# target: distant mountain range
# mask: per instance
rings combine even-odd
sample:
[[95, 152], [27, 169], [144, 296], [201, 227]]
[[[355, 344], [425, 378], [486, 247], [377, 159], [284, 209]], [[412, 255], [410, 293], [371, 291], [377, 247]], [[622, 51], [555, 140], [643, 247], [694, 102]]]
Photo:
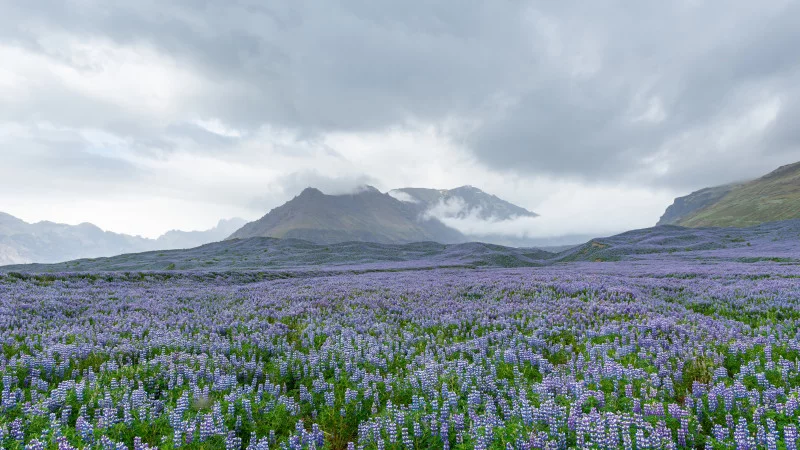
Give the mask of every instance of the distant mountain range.
[[480, 240], [522, 247], [538, 245], [559, 245], [580, 242], [578, 238], [571, 240], [527, 240], [510, 236], [468, 236], [444, 224], [440, 218], [471, 218], [496, 221], [510, 220], [520, 217], [537, 217], [534, 213], [468, 185], [448, 190], [405, 188], [383, 193], [370, 186], [364, 186], [348, 195], [327, 195], [314, 188], [307, 188], [296, 197], [271, 211], [260, 219], [249, 223], [241, 219], [222, 220], [216, 227], [205, 231], [171, 231], [156, 239], [151, 239], [104, 231], [92, 224], [67, 225], [50, 222], [29, 223], [7, 214], [0, 213], [0, 265], [34, 263], [51, 263], [83, 258], [94, 258], [155, 250], [184, 249], [224, 240], [263, 237], [304, 240], [320, 244], [328, 244], [354, 241], [390, 244], [401, 244], [417, 242], [460, 243]]
[[800, 162], [785, 165], [762, 177], [751, 181], [702, 189], [686, 196], [677, 198], [667, 209], [657, 225], [678, 225], [688, 227], [746, 227], [769, 222], [800, 218]]
[[509, 220], [519, 217], [536, 217], [536, 214], [471, 186], [465, 186], [449, 190], [414, 188], [397, 189], [384, 194], [372, 186], [366, 186], [350, 194], [340, 195], [327, 195], [314, 188], [307, 188], [297, 196], [283, 205], [272, 210], [260, 219], [246, 225], [231, 235], [229, 239], [244, 239], [254, 237], [295, 238], [321, 244], [355, 241], [391, 244], [431, 241], [448, 244], [466, 242], [475, 239], [445, 225], [440, 219], [446, 217], [463, 218], [468, 216], [483, 220]]
[[75, 225], [61, 224], [47, 221], [29, 223], [8, 214], [0, 212], [0, 265], [37, 262], [42, 263], [51, 263], [87, 257], [99, 257], [161, 249], [193, 248], [207, 243], [222, 240], [245, 223], [243, 219], [221, 220], [216, 227], [205, 231], [171, 231], [156, 239], [150, 239], [105, 231], [90, 223]]

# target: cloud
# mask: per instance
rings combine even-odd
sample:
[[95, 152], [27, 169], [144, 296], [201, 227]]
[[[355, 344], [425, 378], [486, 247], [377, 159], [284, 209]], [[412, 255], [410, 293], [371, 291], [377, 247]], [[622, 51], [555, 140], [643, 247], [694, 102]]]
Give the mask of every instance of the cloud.
[[423, 214], [424, 218], [434, 218], [441, 219], [472, 215], [478, 217], [480, 212], [478, 208], [474, 208], [474, 212], [469, 210], [468, 206], [462, 198], [458, 197], [453, 197], [451, 198], [443, 198], [428, 208]]
[[355, 193], [363, 189], [367, 185], [380, 184], [379, 180], [364, 174], [354, 174], [335, 177], [323, 175], [314, 169], [292, 173], [278, 177], [263, 190], [270, 195], [258, 195], [250, 201], [250, 207], [256, 210], [265, 212], [275, 207], [297, 195], [304, 189], [312, 186], [329, 195], [339, 195]]
[[[635, 181], [693, 187], [761, 173], [780, 163], [800, 158], [791, 112], [798, 107], [800, 48], [791, 44], [800, 40], [800, 4], [783, 0], [761, 2], [646, 2], [633, 7], [620, 1], [601, 6], [529, 1], [513, 2], [468, 1], [456, 9], [448, 2], [409, 1], [401, 5], [387, 1], [338, 3], [210, 1], [199, 7], [193, 2], [116, 1], [97, 3], [91, 0], [77, 5], [58, 2], [8, 4], [0, 24], [6, 37], [3, 61], [11, 61], [13, 71], [0, 79], [29, 93], [44, 87], [46, 95], [16, 96], [14, 114], [41, 114], [60, 122], [102, 127], [148, 142], [164, 133], [164, 128], [187, 122], [224, 137], [235, 137], [268, 124], [310, 135], [383, 130], [412, 121], [435, 124], [455, 118], [467, 124], [455, 134], [464, 147], [490, 168], [527, 174], [551, 174], [603, 182], [624, 177]], [[716, 139], [746, 111], [778, 98], [782, 104], [771, 122], [744, 138], [725, 142]]]
[[[532, 32], [544, 55], [528, 86], [522, 87], [496, 115], [487, 118], [467, 136], [468, 147], [484, 162], [493, 168], [528, 173], [550, 173], [590, 180], [631, 179], [643, 184], [667, 184], [680, 187], [708, 185], [760, 174], [784, 162], [800, 159], [800, 139], [766, 151], [764, 141], [775, 135], [784, 135], [789, 125], [782, 121], [790, 115], [786, 102], [797, 102], [797, 80], [800, 73], [800, 49], [789, 44], [800, 39], [797, 19], [800, 9], [798, 3], [778, 1], [732, 8], [714, 2], [691, 4], [684, 2], [646, 3], [627, 11], [591, 11], [579, 12], [562, 3], [530, 16]], [[751, 111], [772, 109], [766, 116], [754, 117]]]
[[551, 234], [542, 234], [540, 225], [542, 221], [536, 221], [537, 217], [520, 217], [514, 216], [506, 218], [487, 217], [480, 206], [470, 208], [468, 204], [462, 198], [456, 196], [441, 199], [423, 212], [421, 218], [425, 220], [436, 219], [448, 226], [472, 238], [481, 237], [490, 239], [501, 237], [530, 238], [555, 237]]
[[337, 177], [332, 177], [321, 174], [313, 169], [308, 171], [298, 172], [280, 178], [275, 182], [282, 187], [282, 189], [288, 193], [293, 193], [302, 191], [305, 187], [314, 187], [329, 195], [339, 195], [355, 193], [361, 191], [367, 185], [379, 184], [380, 181], [370, 176], [363, 174], [359, 174], [345, 175]]
[[[150, 106], [158, 107], [170, 105], [167, 86], [183, 71], [199, 76], [191, 82], [178, 84], [172, 99], [197, 85], [206, 86], [202, 93], [182, 102], [204, 116], [212, 115], [241, 127], [255, 128], [267, 123], [315, 132], [326, 131], [380, 129], [413, 118], [437, 121], [443, 116], [479, 105], [498, 88], [495, 83], [510, 81], [517, 75], [497, 71], [492, 67], [508, 67], [517, 58], [514, 47], [505, 49], [497, 44], [520, 41], [518, 31], [491, 24], [512, 21], [518, 9], [510, 4], [477, 3], [454, 15], [452, 5], [420, 2], [400, 6], [391, 2], [323, 4], [283, 1], [260, 7], [247, 2], [209, 1], [201, 9], [191, 2], [173, 2], [167, 8], [160, 2], [113, 2], [93, 5], [91, 1], [80, 7], [59, 3], [10, 5], [4, 16], [6, 33], [29, 52], [54, 64], [102, 78], [120, 62], [129, 62], [129, 55], [138, 55], [125, 73], [133, 78], [157, 56], [163, 60], [143, 88], [148, 90], [144, 100], [165, 100]], [[82, 51], [73, 43], [86, 41], [102, 47], [102, 52]], [[172, 73], [172, 77], [160, 77], [167, 67]]]
[[419, 203], [419, 201], [415, 198], [409, 194], [405, 192], [397, 190], [391, 190], [387, 193], [392, 197], [403, 202], [410, 203]]
[[[309, 184], [335, 193], [368, 183], [386, 189], [411, 185], [444, 188], [470, 183], [550, 217], [561, 217], [546, 233], [577, 226], [601, 232], [607, 213], [591, 208], [581, 210], [578, 221], [556, 207], [549, 215], [536, 205], [561, 195], [558, 186], [567, 186], [578, 197], [622, 188], [615, 196], [637, 205], [642, 191], [661, 204], [638, 210], [615, 210], [613, 219], [627, 227], [653, 220], [672, 196], [710, 185], [755, 177], [800, 157], [800, 135], [795, 119], [800, 111], [800, 3], [785, 0], [743, 1], [606, 2], [601, 4], [534, 1], [429, 1], [425, 0], [332, 2], [224, 0], [159, 2], [122, 0], [45, 1], [6, 3], [0, 18], [0, 142], [6, 167], [0, 185], [0, 201], [32, 216], [48, 208], [45, 190], [105, 205], [137, 196], [130, 205], [146, 205], [146, 197], [170, 200], [187, 208], [159, 218], [164, 228], [212, 226], [221, 215], [254, 216], [285, 201]], [[87, 207], [81, 212], [94, 222], [102, 214]], [[29, 185], [24, 203], [11, 197], [21, 195], [23, 179]]]
[[111, 190], [140, 182], [145, 174], [136, 166], [117, 158], [115, 153], [118, 142], [106, 140], [104, 134], [91, 130], [80, 130], [56, 126], [48, 123], [39, 123], [31, 125], [8, 123], [0, 127], [0, 144], [3, 148], [2, 153], [3, 164], [0, 164], [0, 176], [5, 191], [46, 193], [53, 196], [60, 196], [66, 191], [78, 192], [82, 195], [90, 195], [94, 190], [103, 188]]
[[481, 205], [470, 206], [464, 198], [457, 196], [440, 198], [439, 200], [428, 208], [423, 214], [423, 218], [452, 219], [458, 219], [479, 220], [491, 224], [510, 221], [516, 219], [517, 215], [512, 215], [505, 217], [496, 217], [490, 209], [486, 209]]
[[[460, 199], [455, 198], [449, 201], [439, 203], [426, 211], [425, 216], [435, 218], [467, 235], [489, 238], [506, 237], [535, 239], [563, 237], [591, 234], [600, 235], [616, 234], [631, 228], [642, 228], [654, 225], [653, 218], [663, 213], [662, 203], [670, 199], [669, 194], [663, 193], [655, 193], [642, 189], [632, 189], [623, 186], [615, 187], [568, 189], [564, 183], [559, 183], [561, 188], [551, 193], [546, 200], [537, 205], [536, 211], [542, 215], [535, 217], [516, 217], [505, 220], [494, 218], [483, 218], [478, 208], [468, 210]], [[587, 224], [587, 219], [592, 222]]]

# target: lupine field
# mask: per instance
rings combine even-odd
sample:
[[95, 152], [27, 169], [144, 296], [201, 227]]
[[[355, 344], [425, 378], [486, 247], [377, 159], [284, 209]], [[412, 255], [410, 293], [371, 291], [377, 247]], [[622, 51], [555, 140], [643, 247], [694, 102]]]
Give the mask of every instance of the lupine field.
[[305, 276], [264, 281], [251, 272], [123, 272], [68, 274], [0, 273], [0, 446], [5, 449], [203, 449], [445, 449], [624, 448], [798, 449], [800, 441], [800, 268], [795, 264], [653, 260], [630, 263], [575, 263], [519, 269], [444, 269]]

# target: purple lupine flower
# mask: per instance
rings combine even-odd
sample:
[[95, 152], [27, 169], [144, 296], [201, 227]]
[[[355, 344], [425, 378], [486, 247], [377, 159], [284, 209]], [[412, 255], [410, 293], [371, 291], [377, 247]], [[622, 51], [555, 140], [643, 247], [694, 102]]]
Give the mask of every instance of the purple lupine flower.
[[44, 450], [45, 446], [44, 443], [43, 443], [36, 439], [32, 439], [25, 447], [25, 450]]
[[798, 434], [797, 427], [791, 424], [787, 424], [783, 430], [784, 440], [787, 450], [798, 450]]
[[750, 450], [752, 447], [750, 440], [750, 435], [747, 429], [747, 424], [744, 418], [740, 418], [738, 423], [736, 425], [734, 433], [734, 439], [737, 450]]
[[226, 450], [241, 450], [242, 442], [241, 438], [237, 437], [234, 431], [228, 431], [226, 438]]

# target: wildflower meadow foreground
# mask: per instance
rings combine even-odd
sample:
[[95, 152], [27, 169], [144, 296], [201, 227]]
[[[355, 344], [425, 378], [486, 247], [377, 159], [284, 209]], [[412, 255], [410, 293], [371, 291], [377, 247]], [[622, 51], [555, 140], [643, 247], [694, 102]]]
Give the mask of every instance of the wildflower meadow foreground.
[[445, 269], [333, 274], [261, 281], [255, 273], [174, 272], [73, 274], [0, 274], [0, 447], [7, 449], [225, 448], [230, 449], [442, 449], [625, 448], [798, 449], [800, 413], [800, 267], [772, 262], [714, 264], [644, 261], [635, 263], [577, 263], [525, 269]]

